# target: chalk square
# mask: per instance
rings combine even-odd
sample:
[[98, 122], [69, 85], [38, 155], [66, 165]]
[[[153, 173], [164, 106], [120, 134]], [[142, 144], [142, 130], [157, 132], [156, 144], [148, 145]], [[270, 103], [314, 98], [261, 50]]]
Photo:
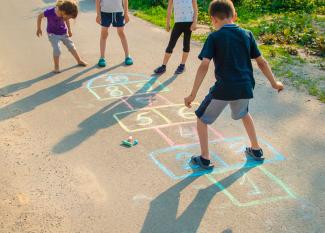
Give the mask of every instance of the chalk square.
[[107, 73], [98, 76], [92, 79], [87, 83], [87, 87], [91, 89], [99, 87], [107, 86], [112, 85], [125, 84], [137, 82], [146, 82], [153, 78], [152, 77], [142, 74], [123, 73], [119, 73], [111, 74]]
[[151, 93], [168, 92], [169, 90], [169, 88], [165, 87], [161, 82], [157, 81], [141, 81], [134, 83], [130, 83], [126, 84], [129, 89], [133, 91], [136, 95], [143, 94]]
[[[235, 137], [219, 139], [210, 141], [210, 150], [216, 153], [221, 159], [227, 163], [230, 169], [236, 169], [242, 167], [246, 163], [247, 167], [258, 165], [261, 163], [250, 158], [248, 161], [245, 155], [246, 146], [250, 145], [249, 139], [246, 137], [240, 136], [242, 137]], [[269, 163], [285, 160], [285, 157], [276, 149], [270, 144], [263, 139], [259, 138], [259, 144], [263, 150], [265, 159], [264, 164]]]
[[266, 169], [262, 167], [255, 167], [258, 169], [252, 169], [244, 167], [236, 171], [219, 174], [210, 174], [206, 176], [209, 180], [221, 190], [230, 200], [234, 205], [241, 207], [246, 207], [260, 205], [266, 203], [272, 202], [276, 202], [285, 199], [292, 199], [296, 198], [295, 195], [285, 183], [271, 173]]
[[[160, 129], [160, 130], [174, 145], [178, 145], [189, 144], [198, 143], [199, 140], [197, 130], [197, 126], [196, 122], [188, 122], [184, 123], [174, 124], [171, 126], [167, 126]], [[208, 127], [208, 131], [209, 139], [213, 140], [220, 139], [220, 137], [222, 137], [220, 133], [211, 127]]]
[[[210, 172], [201, 170], [198, 166], [192, 165], [190, 162], [191, 157], [200, 154], [200, 149], [198, 144], [193, 144], [189, 145], [179, 145], [171, 147], [166, 148], [159, 151], [159, 153], [153, 152], [149, 155], [156, 165], [169, 176], [174, 179], [178, 179], [185, 178], [189, 176], [199, 176], [204, 174], [208, 174]], [[212, 153], [211, 154], [212, 159], [216, 167], [224, 168], [227, 166], [224, 161], [220, 160], [216, 154]]]
[[123, 129], [128, 132], [136, 132], [146, 130], [159, 126], [163, 125], [167, 125], [171, 122], [153, 108], [146, 108], [148, 109], [132, 110], [118, 113], [114, 114], [114, 117], [118, 122]]
[[91, 90], [89, 91], [99, 100], [107, 100], [121, 98], [126, 97], [132, 95], [133, 92], [125, 86], [121, 84], [117, 84], [119, 85], [111, 85], [98, 87], [94, 88]]
[[149, 93], [147, 94], [143, 94], [129, 97], [129, 98], [125, 100], [135, 109], [140, 109], [146, 107], [156, 107], [166, 105], [170, 104], [169, 103], [169, 101], [162, 97], [161, 96], [161, 95], [153, 93]]
[[[183, 145], [178, 145], [165, 148], [152, 152], [149, 155], [156, 165], [169, 176], [174, 179], [180, 179], [185, 178], [191, 176], [199, 176], [203, 174], [218, 174], [227, 172], [233, 170], [239, 169], [244, 166], [247, 167], [252, 167], [260, 165], [260, 163], [252, 159], [247, 159], [244, 155], [244, 153], [242, 153], [240, 162], [225, 161], [225, 157], [232, 155], [224, 155], [220, 154], [218, 150], [212, 150], [209, 152], [215, 156], [212, 157], [212, 161], [215, 165], [215, 168], [211, 171], [194, 170], [192, 171], [187, 170], [182, 167], [178, 166], [176, 162], [177, 154], [181, 153], [185, 154], [186, 153], [193, 155], [197, 155], [200, 154], [200, 145], [197, 143], [193, 144]], [[259, 140], [266, 145], [270, 147], [271, 155], [267, 155], [264, 164], [277, 162], [285, 159], [286, 158], [270, 145], [262, 140]], [[216, 144], [223, 145], [223, 146], [233, 142], [243, 141], [246, 138], [242, 137], [235, 137], [233, 138], [225, 138], [212, 141], [211, 140], [209, 144], [210, 148]]]
[[[181, 104], [173, 104], [169, 105], [161, 106], [149, 108], [144, 108], [127, 111], [114, 114], [114, 117], [118, 122], [122, 128], [128, 132], [137, 132], [157, 128], [161, 128], [181, 124], [185, 124], [191, 122], [196, 122], [196, 120], [192, 120], [180, 117], [176, 117], [171, 119], [163, 114], [164, 110], [171, 108], [179, 109], [185, 105]], [[150, 112], [150, 116], [146, 115]], [[152, 116], [155, 119], [151, 119]], [[193, 114], [195, 113], [190, 113]]]
[[182, 104], [175, 104], [165, 108], [160, 108], [159, 110], [162, 114], [168, 118], [173, 119], [173, 122], [195, 122], [197, 121], [197, 117], [195, 114], [194, 109], [196, 109], [197, 108], [199, 104], [195, 103], [193, 103], [192, 106], [192, 108], [188, 108]]

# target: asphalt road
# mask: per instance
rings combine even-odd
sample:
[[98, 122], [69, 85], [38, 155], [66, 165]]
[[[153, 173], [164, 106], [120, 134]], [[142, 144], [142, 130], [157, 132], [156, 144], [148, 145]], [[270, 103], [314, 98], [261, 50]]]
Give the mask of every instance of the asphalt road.
[[[74, 41], [80, 53], [90, 65], [85, 68], [76, 67], [73, 58], [64, 47], [61, 61], [63, 72], [57, 75], [52, 74], [51, 48], [45, 33], [41, 39], [36, 37], [36, 15], [43, 8], [50, 5], [55, 1], [3, 1], [0, 10], [0, 135], [0, 232], [42, 232], [143, 233], [282, 232], [325, 232], [325, 158], [325, 106], [315, 99], [290, 87], [280, 94], [275, 93], [257, 70], [255, 98], [251, 103], [250, 110], [255, 120], [259, 139], [265, 150], [266, 162], [261, 166], [245, 158], [243, 151], [247, 141], [241, 122], [231, 121], [229, 108], [209, 129], [211, 153], [217, 168], [210, 174], [205, 174], [195, 168], [187, 166], [190, 156], [199, 152], [193, 112], [183, 107], [183, 99], [190, 91], [199, 62], [197, 57], [202, 45], [193, 42], [186, 72], [178, 76], [173, 75], [181, 56], [181, 42], [177, 47], [165, 74], [159, 77], [152, 76], [152, 70], [160, 64], [169, 37], [168, 33], [133, 16], [126, 31], [135, 65], [128, 67], [123, 65], [123, 51], [116, 31], [112, 30], [109, 35], [107, 56], [109, 66], [102, 69], [97, 67], [100, 28], [95, 22], [94, 1], [80, 0], [81, 11], [76, 21], [72, 24]], [[196, 101], [200, 103], [214, 81], [212, 65]], [[121, 147], [120, 142], [130, 136], [137, 138], [140, 144], [131, 148]]]

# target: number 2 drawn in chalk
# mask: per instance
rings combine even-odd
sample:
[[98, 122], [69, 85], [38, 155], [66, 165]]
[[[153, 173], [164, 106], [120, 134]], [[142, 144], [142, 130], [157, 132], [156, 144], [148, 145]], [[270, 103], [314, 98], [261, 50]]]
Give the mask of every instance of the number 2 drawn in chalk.
[[240, 185], [242, 185], [246, 182], [248, 182], [251, 186], [253, 189], [249, 192], [247, 193], [250, 195], [260, 195], [261, 193], [260, 189], [257, 186], [248, 176], [249, 175], [245, 174], [244, 175], [241, 180]]
[[150, 113], [151, 112], [144, 112], [137, 115], [137, 123], [138, 121], [137, 125], [142, 126], [144, 126], [149, 125], [153, 123], [153, 121], [150, 117], [144, 116], [146, 115]]

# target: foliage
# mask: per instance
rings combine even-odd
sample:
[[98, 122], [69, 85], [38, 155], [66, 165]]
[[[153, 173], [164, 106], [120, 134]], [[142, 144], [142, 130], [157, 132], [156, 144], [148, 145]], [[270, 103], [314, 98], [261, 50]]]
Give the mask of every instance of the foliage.
[[310, 12], [314, 11], [317, 7], [324, 7], [325, 3], [324, 4], [324, 0], [241, 0], [241, 5], [251, 10], [257, 11], [261, 10], [264, 11], [279, 12], [283, 12], [283, 10], [290, 11], [299, 11]]

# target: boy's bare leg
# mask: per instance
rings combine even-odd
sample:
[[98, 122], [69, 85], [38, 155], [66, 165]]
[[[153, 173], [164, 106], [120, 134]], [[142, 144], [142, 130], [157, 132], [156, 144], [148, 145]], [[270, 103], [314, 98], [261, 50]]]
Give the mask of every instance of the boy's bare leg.
[[129, 51], [128, 44], [126, 36], [124, 32], [124, 27], [117, 27], [117, 31], [121, 41], [125, 54], [125, 58], [128, 57], [129, 57]]
[[54, 71], [55, 73], [59, 73], [60, 72], [59, 65], [59, 56], [53, 56], [54, 64]]
[[166, 66], [172, 54], [170, 53], [165, 53], [163, 60], [163, 65], [165, 65]]
[[256, 150], [260, 149], [258, 142], [254, 125], [253, 120], [250, 114], [248, 113], [242, 120], [249, 138], [250, 140], [252, 149]]
[[210, 160], [209, 150], [208, 145], [208, 133], [207, 124], [203, 123], [198, 117], [197, 122], [197, 129], [200, 143], [201, 151], [201, 155], [204, 159], [209, 160]]
[[106, 27], [102, 27], [101, 29], [100, 44], [100, 56], [101, 58], [105, 58], [106, 44], [106, 43], [108, 36], [108, 28]]
[[87, 63], [81, 59], [76, 49], [71, 49], [70, 51], [73, 56], [76, 60], [78, 64], [78, 65], [83, 66], [87, 66]]
[[181, 64], [185, 64], [187, 60], [189, 53], [187, 52], [183, 52], [182, 57], [182, 59]]

